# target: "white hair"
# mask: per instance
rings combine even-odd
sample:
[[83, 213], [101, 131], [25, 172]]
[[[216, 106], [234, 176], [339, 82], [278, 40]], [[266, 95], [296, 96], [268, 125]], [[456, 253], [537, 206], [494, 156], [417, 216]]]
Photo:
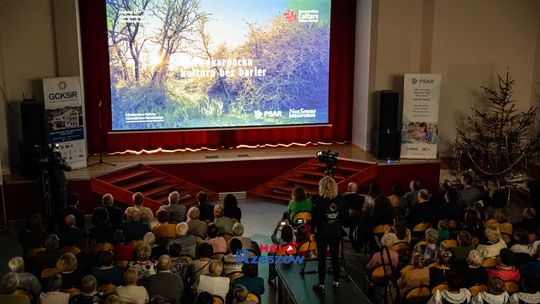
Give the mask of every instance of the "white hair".
[[244, 232], [244, 228], [243, 224], [239, 223], [235, 223], [232, 228], [234, 236], [242, 236]]
[[24, 271], [24, 261], [22, 257], [18, 256], [16, 256], [9, 260], [8, 265], [9, 268], [11, 272], [19, 273]]
[[186, 235], [189, 228], [186, 222], [181, 222], [176, 225], [176, 232], [177, 236], [182, 236]]

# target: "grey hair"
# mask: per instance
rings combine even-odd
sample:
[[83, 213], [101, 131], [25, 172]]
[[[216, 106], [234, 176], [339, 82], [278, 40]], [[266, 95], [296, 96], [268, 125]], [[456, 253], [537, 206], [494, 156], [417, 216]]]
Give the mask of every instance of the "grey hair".
[[16, 256], [9, 260], [8, 265], [9, 269], [10, 267], [11, 272], [19, 273], [24, 271], [24, 261], [22, 257], [18, 256]]

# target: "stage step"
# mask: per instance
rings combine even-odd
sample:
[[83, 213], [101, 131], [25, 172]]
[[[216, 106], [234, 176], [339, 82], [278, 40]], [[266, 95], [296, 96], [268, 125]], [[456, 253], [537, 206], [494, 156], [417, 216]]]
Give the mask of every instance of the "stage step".
[[[325, 164], [318, 162], [317, 158], [313, 158], [295, 168], [272, 179], [248, 191], [248, 197], [261, 197], [284, 202], [288, 202], [291, 198], [291, 192], [295, 186], [303, 186], [308, 196], [312, 196], [318, 193], [318, 188], [319, 180], [326, 175], [325, 172], [327, 168]], [[334, 176], [338, 185], [340, 194], [345, 192], [349, 182], [356, 182], [360, 188], [367, 188], [368, 184], [376, 179], [377, 175], [377, 165], [372, 163], [356, 162], [352, 161], [338, 160], [338, 166], [333, 168]]]
[[114, 196], [115, 201], [129, 206], [132, 205], [132, 195], [138, 191], [142, 192], [144, 196], [144, 204], [155, 212], [163, 205], [168, 203], [168, 195], [173, 191], [178, 191], [180, 194], [180, 203], [188, 208], [196, 204], [196, 194], [200, 191], [206, 192], [209, 200], [218, 200], [218, 194], [216, 192], [175, 176], [146, 165], [140, 164], [135, 167], [93, 178], [91, 181], [91, 190], [99, 195], [110, 193]]

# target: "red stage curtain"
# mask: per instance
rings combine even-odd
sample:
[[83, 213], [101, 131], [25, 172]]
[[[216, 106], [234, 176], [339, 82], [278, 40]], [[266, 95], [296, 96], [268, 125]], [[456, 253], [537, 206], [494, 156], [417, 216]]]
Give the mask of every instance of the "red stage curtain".
[[[109, 79], [107, 34], [105, 18], [105, 0], [79, 0], [82, 47], [88, 145], [90, 153], [123, 151], [127, 149], [137, 150], [163, 148], [167, 149], [207, 147], [211, 148], [228, 147], [235, 147], [242, 144], [246, 145], [288, 143], [297, 142], [301, 143], [322, 141], [327, 142], [351, 141], [352, 132], [352, 103], [354, 79], [354, 62], [356, 1], [332, 0], [332, 12], [330, 58], [330, 81], [329, 94], [331, 127], [305, 127], [208, 131], [146, 132], [123, 134], [109, 134], [111, 127], [110, 92]], [[101, 116], [102, 128], [98, 125]]]

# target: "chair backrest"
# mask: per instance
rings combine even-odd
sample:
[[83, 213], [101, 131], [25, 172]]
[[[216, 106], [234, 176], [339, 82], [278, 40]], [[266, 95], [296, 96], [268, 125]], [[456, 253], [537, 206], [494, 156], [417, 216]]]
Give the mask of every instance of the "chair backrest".
[[443, 283], [444, 284], [440, 284], [436, 286], [431, 290], [431, 291], [433, 295], [436, 291], [441, 290], [448, 290], [448, 285]]
[[213, 304], [225, 304], [225, 303], [224, 299], [220, 296], [216, 295], [213, 295]]
[[53, 274], [58, 273], [58, 269], [55, 267], [51, 268], [45, 268], [41, 273], [41, 278], [45, 279], [51, 277]]
[[414, 269], [414, 266], [410, 264], [408, 265], [407, 265], [400, 270], [400, 274], [402, 275], [409, 271]]
[[244, 274], [240, 271], [235, 271], [230, 273], [229, 272], [228, 276], [230, 280], [231, 283], [235, 280], [243, 276]]
[[486, 292], [488, 291], [488, 287], [484, 284], [477, 284], [475, 285], [470, 287], [469, 290], [472, 296], [476, 296], [479, 292]]
[[410, 246], [408, 242], [403, 241], [401, 242], [397, 242], [393, 244], [391, 249], [394, 251], [396, 251], [400, 257], [404, 255], [408, 254], [408, 253]]
[[503, 239], [503, 240], [507, 245], [511, 243], [512, 237], [510, 234], [506, 233], [501, 233], [501, 239]]
[[381, 265], [372, 270], [372, 271], [370, 275], [370, 279], [373, 283], [378, 284], [382, 284], [395, 279], [395, 276], [391, 265]]
[[27, 291], [22, 289], [16, 289], [14, 293], [16, 295], [24, 296], [28, 298], [31, 303], [35, 303], [33, 295]]
[[97, 243], [94, 248], [94, 251], [96, 254], [100, 252], [108, 251], [113, 249], [115, 247], [112, 244], [108, 243]]
[[510, 294], [514, 293], [519, 291], [519, 283], [515, 281], [509, 280], [508, 280], [504, 282], [505, 287], [505, 291], [509, 293]]
[[529, 242], [532, 243], [537, 240], [537, 235], [535, 233], [531, 233], [530, 235], [529, 233]]
[[72, 288], [63, 290], [62, 291], [69, 294], [71, 298], [72, 297], [75, 296], [81, 293], [81, 291], [79, 289], [75, 288]]
[[429, 287], [425, 285], [420, 285], [422, 286], [415, 287], [408, 291], [404, 298], [406, 304], [407, 303], [417, 303], [422, 302], [424, 303], [428, 301], [431, 297], [431, 293]]
[[302, 211], [295, 213], [292, 217], [292, 223], [297, 223], [298, 218], [299, 219], [302, 219], [304, 224], [309, 222], [310, 220], [311, 222], [312, 217], [311, 213], [306, 211]]
[[449, 249], [457, 247], [457, 241], [453, 239], [448, 239], [441, 242], [441, 245], [444, 246], [444, 249]]
[[258, 304], [261, 302], [260, 299], [260, 297], [254, 293], [250, 292], [249, 292], [246, 300]]
[[413, 229], [413, 232], [422, 232], [428, 229], [429, 228], [431, 228], [431, 225], [429, 223], [421, 222], [423, 223], [416, 224]]
[[500, 261], [498, 257], [490, 257], [492, 258], [487, 258], [482, 262], [481, 266], [485, 268], [490, 268], [498, 266], [500, 263]]
[[484, 228], [486, 228], [494, 225], [497, 224], [497, 220], [493, 219], [491, 219], [487, 220], [484, 224]]
[[115, 294], [116, 292], [117, 286], [113, 284], [109, 284], [105, 285], [102, 285], [96, 288], [98, 289], [95, 289], [99, 292], [103, 293], [105, 295]]
[[46, 250], [45, 248], [41, 247], [39, 248], [33, 248], [28, 251], [26, 255], [27, 258], [32, 258], [36, 256], [39, 252], [42, 252]]
[[74, 246], [70, 246], [65, 248], [67, 253], [68, 252], [69, 252], [75, 255], [78, 255], [81, 251], [78, 247]]
[[135, 250], [144, 243], [143, 242], [142, 240], [134, 240], [130, 242], [126, 245], [134, 249]]
[[382, 224], [373, 228], [373, 234], [383, 234], [387, 232], [391, 229], [391, 226], [390, 226], [386, 224]]
[[218, 235], [222, 237], [227, 241], [227, 243], [232, 239], [233, 235], [229, 233], [222, 233]]

